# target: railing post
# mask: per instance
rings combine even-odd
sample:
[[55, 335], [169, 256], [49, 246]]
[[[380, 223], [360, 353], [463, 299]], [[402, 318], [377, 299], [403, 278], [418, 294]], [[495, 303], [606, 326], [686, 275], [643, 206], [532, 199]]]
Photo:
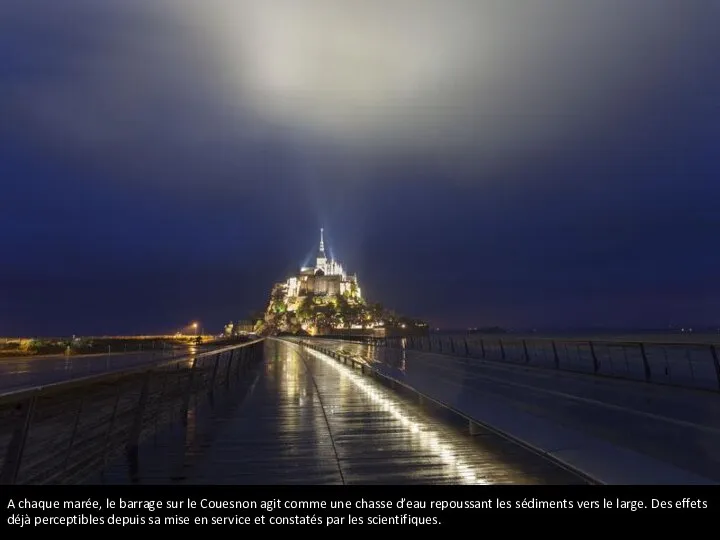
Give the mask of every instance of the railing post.
[[454, 354], [455, 354], [455, 347], [454, 340], [451, 336], [450, 338], [450, 343], [451, 353]]
[[465, 352], [465, 356], [469, 356], [469, 349], [468, 345], [467, 338], [464, 338], [464, 344]]
[[197, 357], [194, 357], [192, 363], [188, 379], [188, 382], [185, 394], [182, 412], [182, 422], [184, 426], [187, 422], [187, 413], [188, 415], [190, 401], [196, 368], [197, 361]]
[[720, 390], [720, 358], [719, 360], [717, 349], [715, 345], [710, 345], [710, 350], [712, 355], [717, 381], [718, 386], [718, 390]]
[[74, 443], [76, 436], [79, 423], [83, 408], [84, 402], [84, 398], [80, 396], [78, 405], [72, 432], [71, 435], [66, 452], [65, 460], [63, 466], [63, 470], [66, 470], [70, 456]]
[[227, 361], [227, 365], [225, 383], [226, 388], [229, 387], [231, 372], [232, 367], [233, 363], [234, 355], [235, 350], [233, 349]]
[[559, 357], [555, 340], [552, 340], [552, 344], [554, 360], [555, 369], [559, 369]]
[[498, 339], [498, 340], [501, 353], [501, 359], [504, 360], [506, 359], [506, 355], [504, 346], [503, 342], [501, 338]]
[[484, 360], [486, 357], [486, 352], [485, 348], [484, 339], [482, 338], [480, 339], [481, 351], [481, 355]]
[[439, 352], [442, 352], [443, 350], [442, 341], [442, 337], [438, 337], [438, 346]]
[[593, 363], [593, 369], [594, 373], [598, 373], [599, 369], [599, 364], [594, 344], [592, 341], [588, 341], [589, 345]]
[[238, 349], [239, 353], [239, 358], [237, 362], [236, 373], [236, 380], [239, 380], [241, 372], [243, 373], [246, 371], [250, 356], [249, 352], [248, 347], [243, 347]]
[[[226, 375], [226, 386], [228, 386], [234, 372], [235, 377], [237, 378], [239, 368], [239, 364], [242, 360], [242, 349], [232, 349], [229, 356], [228, 361], [228, 365]], [[240, 354], [236, 354], [237, 351]]]
[[646, 381], [651, 381], [652, 375], [651, 377], [651, 372], [650, 367], [648, 362], [645, 348], [644, 343], [640, 342], [639, 345], [643, 363], [645, 378]]
[[134, 419], [129, 432], [128, 440], [126, 446], [126, 453], [131, 477], [133, 478], [137, 475], [138, 469], [138, 453], [139, 441], [142, 430], [143, 418], [148, 399], [150, 378], [153, 370], [148, 370], [143, 378], [143, 382], [135, 412]]
[[116, 418], [117, 411], [121, 395], [121, 386], [119, 383], [116, 387], [116, 395], [113, 409], [110, 421], [108, 424], [108, 427], [105, 434], [105, 438], [103, 448], [103, 468], [107, 462], [107, 452], [113, 429]]
[[16, 410], [18, 420], [8, 447], [2, 471], [0, 473], [0, 484], [5, 485], [10, 485], [15, 484], [19, 473], [22, 459], [28, 434], [34, 413], [37, 399], [35, 394], [31, 398], [17, 405]]
[[525, 362], [528, 363], [529, 363], [530, 360], [527, 346], [526, 341], [524, 338], [522, 341], [524, 353]]
[[211, 386], [211, 392], [214, 387], [220, 359], [221, 354], [216, 354], [215, 359], [213, 370], [211, 377], [210, 388]]

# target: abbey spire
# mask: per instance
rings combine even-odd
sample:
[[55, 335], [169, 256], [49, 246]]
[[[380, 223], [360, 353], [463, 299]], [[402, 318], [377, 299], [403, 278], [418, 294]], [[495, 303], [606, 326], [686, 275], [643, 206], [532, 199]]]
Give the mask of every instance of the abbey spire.
[[274, 285], [266, 312], [264, 325], [265, 331], [300, 333], [315, 335], [319, 333], [332, 333], [338, 330], [381, 331], [387, 318], [384, 310], [369, 306], [365, 303], [356, 274], [347, 274], [341, 263], [330, 256], [335, 249], [331, 247], [325, 252], [324, 228], [320, 228], [320, 240], [308, 255], [316, 250], [317, 264], [313, 265], [311, 256], [298, 271], [285, 280]]
[[320, 230], [320, 243], [318, 252], [316, 260], [316, 268], [324, 274], [328, 272], [327, 263], [328, 263], [324, 248], [324, 230], [322, 227]]

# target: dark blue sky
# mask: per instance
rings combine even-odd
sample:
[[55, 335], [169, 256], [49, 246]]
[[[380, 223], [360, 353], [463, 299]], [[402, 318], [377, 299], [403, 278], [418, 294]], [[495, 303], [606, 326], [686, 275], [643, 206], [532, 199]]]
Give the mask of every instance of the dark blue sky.
[[658, 0], [575, 2], [414, 1], [344, 3], [343, 11], [324, 1], [201, 2], [69, 1], [9, 0], [0, 9], [0, 227], [3, 247], [0, 268], [0, 335], [171, 331], [196, 318], [214, 330], [265, 305], [272, 282], [286, 278], [314, 248], [322, 225], [334, 254], [359, 277], [366, 297], [441, 327], [492, 325], [530, 327], [720, 325], [720, 66], [719, 3], [700, 0]]

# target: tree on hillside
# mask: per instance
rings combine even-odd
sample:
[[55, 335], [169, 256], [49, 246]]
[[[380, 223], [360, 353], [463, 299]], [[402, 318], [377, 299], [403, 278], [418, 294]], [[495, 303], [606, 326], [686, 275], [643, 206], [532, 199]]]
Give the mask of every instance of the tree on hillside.
[[314, 299], [314, 295], [311, 293], [304, 297], [300, 305], [297, 310], [297, 315], [301, 323], [312, 319], [314, 312], [314, 308], [315, 304]]
[[381, 321], [385, 316], [385, 310], [381, 303], [374, 303], [368, 306], [368, 311], [372, 318], [376, 322]]
[[274, 313], [279, 314], [284, 313], [287, 309], [285, 302], [285, 297], [284, 293], [281, 288], [277, 287], [272, 291], [271, 302], [271, 309]]
[[266, 324], [264, 320], [260, 319], [255, 322], [254, 328], [254, 332], [259, 335], [264, 333], [266, 329]]
[[341, 295], [336, 295], [335, 302], [335, 311], [337, 323], [342, 325], [342, 327], [347, 328], [350, 326], [353, 316], [353, 311], [352, 307], [345, 296]]
[[312, 319], [316, 329], [325, 328], [332, 326], [334, 317], [335, 309], [331, 304], [317, 304], [314, 306]]

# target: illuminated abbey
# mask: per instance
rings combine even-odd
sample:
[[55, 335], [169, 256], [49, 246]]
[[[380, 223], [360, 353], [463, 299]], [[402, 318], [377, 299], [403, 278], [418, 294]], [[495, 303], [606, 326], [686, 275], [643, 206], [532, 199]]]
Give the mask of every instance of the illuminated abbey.
[[386, 335], [387, 331], [416, 332], [427, 332], [428, 324], [424, 322], [399, 316], [387, 310], [379, 303], [368, 304], [363, 298], [356, 274], [348, 275], [340, 263], [326, 256], [323, 233], [321, 228], [319, 248], [316, 255], [314, 266], [303, 266], [295, 276], [274, 285], [264, 319], [256, 325], [258, 333], [269, 335], [287, 332], [295, 334], [318, 335], [350, 331]]
[[297, 275], [290, 278], [285, 282], [276, 285], [275, 290], [282, 293], [288, 311], [293, 312], [298, 309], [303, 299], [308, 296], [321, 297], [331, 297], [339, 294], [351, 300], [362, 301], [361, 291], [356, 275], [348, 275], [340, 263], [327, 257], [324, 244], [323, 229], [320, 229], [320, 242], [314, 267], [302, 267]]

